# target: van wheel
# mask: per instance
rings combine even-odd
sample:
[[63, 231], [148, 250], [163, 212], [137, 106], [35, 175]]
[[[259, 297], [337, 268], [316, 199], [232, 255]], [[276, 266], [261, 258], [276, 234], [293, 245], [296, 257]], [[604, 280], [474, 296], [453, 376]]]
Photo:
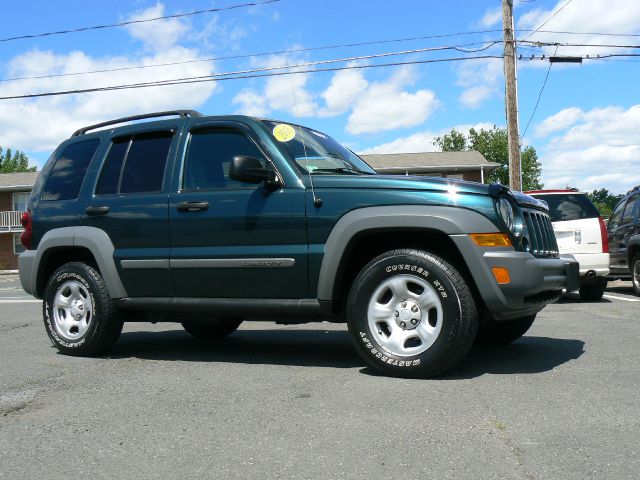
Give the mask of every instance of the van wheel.
[[586, 283], [581, 285], [579, 292], [581, 299], [587, 301], [597, 301], [601, 300], [605, 291], [607, 284], [607, 280], [602, 277], [597, 277], [593, 283]]
[[61, 353], [77, 356], [90, 356], [102, 354], [108, 351], [118, 339], [124, 323], [114, 315], [114, 308], [103, 278], [97, 270], [87, 264], [79, 262], [69, 262], [58, 268], [50, 278], [45, 289], [43, 305], [43, 315], [45, 327], [50, 340]]
[[226, 317], [216, 317], [210, 319], [199, 321], [183, 321], [181, 324], [186, 332], [199, 339], [208, 339], [221, 338], [229, 335], [238, 329], [243, 320], [238, 318]]
[[467, 284], [461, 274], [450, 264], [440, 257], [423, 251], [403, 249], [387, 252], [375, 258], [362, 269], [351, 287], [347, 302], [347, 323], [358, 353], [373, 367], [388, 375], [406, 377], [426, 377], [438, 375], [458, 363], [470, 349], [476, 334], [478, 323], [476, 306]]
[[476, 344], [485, 345], [505, 345], [511, 343], [524, 335], [532, 325], [536, 318], [536, 314], [505, 321], [496, 321], [480, 326], [476, 339]]
[[640, 297], [640, 254], [634, 256], [631, 265], [631, 274], [634, 294]]

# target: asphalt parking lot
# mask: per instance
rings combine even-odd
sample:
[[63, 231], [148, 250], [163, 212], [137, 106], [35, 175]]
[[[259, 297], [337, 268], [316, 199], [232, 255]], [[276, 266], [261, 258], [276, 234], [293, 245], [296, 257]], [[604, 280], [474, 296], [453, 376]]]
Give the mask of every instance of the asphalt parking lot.
[[209, 343], [196, 342], [176, 324], [128, 324], [110, 358], [73, 358], [56, 354], [41, 325], [40, 304], [20, 291], [16, 276], [0, 276], [0, 479], [219, 478], [322, 478], [413, 479], [422, 478], [581, 479], [585, 478], [636, 479], [640, 470], [640, 299], [632, 296], [628, 283], [615, 282], [602, 302], [584, 304], [574, 295], [546, 308], [525, 338], [502, 348], [475, 347], [459, 367], [437, 380], [407, 380], [383, 377], [366, 367], [353, 350], [346, 329], [341, 325], [313, 324], [288, 327], [249, 321], [229, 338]]

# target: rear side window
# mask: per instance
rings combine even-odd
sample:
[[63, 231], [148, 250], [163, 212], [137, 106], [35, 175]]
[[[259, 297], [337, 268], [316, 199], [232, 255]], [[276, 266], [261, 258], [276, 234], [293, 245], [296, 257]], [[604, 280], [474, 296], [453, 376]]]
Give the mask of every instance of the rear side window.
[[547, 195], [532, 195], [538, 199], [543, 200], [548, 203], [550, 217], [553, 222], [586, 219], [599, 217], [599, 213], [596, 208], [586, 196], [581, 194], [549, 194]]
[[623, 214], [621, 223], [625, 223], [630, 222], [634, 219], [634, 212], [638, 199], [637, 195], [628, 200]]
[[87, 170], [100, 142], [99, 138], [71, 144], [66, 147], [55, 163], [45, 183], [42, 194], [42, 200], [47, 201], [76, 199], [78, 195]]
[[114, 139], [102, 170], [96, 190], [96, 194], [160, 192], [162, 188], [167, 159], [173, 136], [173, 132], [167, 131], [141, 134]]

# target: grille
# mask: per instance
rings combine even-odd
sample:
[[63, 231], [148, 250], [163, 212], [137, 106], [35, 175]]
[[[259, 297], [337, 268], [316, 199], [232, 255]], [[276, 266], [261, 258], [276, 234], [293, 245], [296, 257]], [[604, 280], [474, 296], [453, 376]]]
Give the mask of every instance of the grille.
[[524, 210], [524, 219], [527, 230], [532, 254], [537, 257], [554, 257], [558, 256], [558, 248], [556, 239], [550, 219], [548, 215], [535, 211], [528, 211]]

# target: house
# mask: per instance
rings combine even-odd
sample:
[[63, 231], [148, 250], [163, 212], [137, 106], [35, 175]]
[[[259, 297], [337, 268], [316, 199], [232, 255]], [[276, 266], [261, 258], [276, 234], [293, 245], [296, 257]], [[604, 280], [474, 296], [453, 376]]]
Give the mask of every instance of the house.
[[398, 153], [394, 154], [364, 154], [359, 156], [380, 173], [387, 174], [434, 176], [448, 178], [455, 178], [485, 183], [487, 174], [499, 167], [498, 163], [488, 162], [482, 154], [476, 151], [455, 151], [449, 152]]
[[18, 173], [0, 174], [0, 270], [12, 270], [17, 269], [17, 257], [24, 249], [20, 240], [20, 236], [23, 230], [20, 220], [23, 212], [26, 211], [31, 191], [35, 183], [39, 172], [30, 172], [28, 173]]

